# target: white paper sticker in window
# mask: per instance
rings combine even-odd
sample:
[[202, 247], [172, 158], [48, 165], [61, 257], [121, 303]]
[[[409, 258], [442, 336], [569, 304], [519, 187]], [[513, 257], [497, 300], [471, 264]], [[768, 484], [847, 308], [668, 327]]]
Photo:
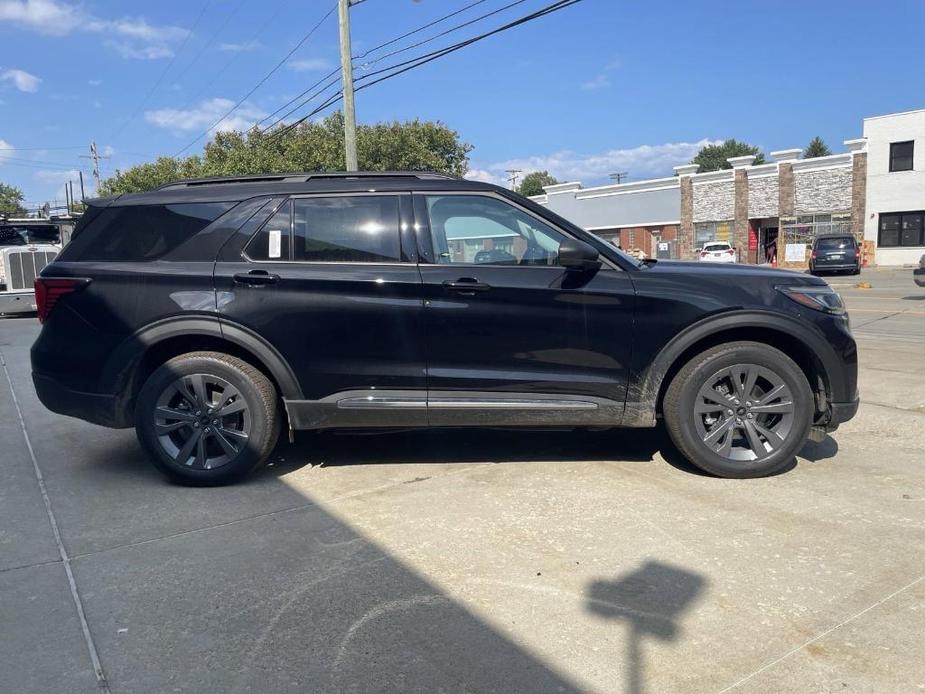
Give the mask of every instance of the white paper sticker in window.
[[269, 241], [268, 258], [281, 258], [281, 238], [282, 234], [281, 230], [269, 230]]

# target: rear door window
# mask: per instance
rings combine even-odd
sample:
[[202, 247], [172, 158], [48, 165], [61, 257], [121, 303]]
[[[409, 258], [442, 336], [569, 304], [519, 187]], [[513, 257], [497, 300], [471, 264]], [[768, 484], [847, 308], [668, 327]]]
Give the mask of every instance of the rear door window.
[[161, 205], [137, 205], [105, 208], [83, 228], [75, 236], [67, 250], [67, 260], [132, 262], [153, 260], [168, 253], [205, 228], [234, 206], [236, 202], [213, 202], [209, 203], [188, 203]]
[[292, 260], [297, 261], [322, 262], [401, 262], [399, 195], [347, 195], [325, 197], [297, 198], [293, 200], [293, 219]]

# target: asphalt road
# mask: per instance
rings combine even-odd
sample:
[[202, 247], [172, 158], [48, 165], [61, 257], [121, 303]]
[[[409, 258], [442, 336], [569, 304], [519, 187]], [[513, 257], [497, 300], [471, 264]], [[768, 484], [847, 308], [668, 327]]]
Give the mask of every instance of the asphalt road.
[[0, 660], [0, 690], [14, 692], [145, 692], [488, 691], [511, 692], [624, 691], [859, 692], [914, 691], [925, 689], [925, 660], [921, 656], [925, 616], [925, 290], [914, 287], [907, 271], [864, 272], [871, 289], [853, 289], [858, 277], [828, 278], [846, 297], [862, 353], [860, 415], [821, 444], [807, 444], [794, 468], [770, 479], [737, 481], [701, 476], [676, 459], [657, 432], [545, 433], [465, 430], [379, 435], [304, 435], [277, 450], [273, 464], [246, 484], [220, 489], [188, 489], [167, 484], [145, 463], [131, 431], [112, 431], [47, 413], [30, 387], [27, 351], [38, 330], [35, 318], [0, 320]]

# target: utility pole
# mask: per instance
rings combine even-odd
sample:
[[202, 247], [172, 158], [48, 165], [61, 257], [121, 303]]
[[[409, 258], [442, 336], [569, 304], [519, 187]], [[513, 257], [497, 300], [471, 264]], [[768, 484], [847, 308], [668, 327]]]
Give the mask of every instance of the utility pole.
[[345, 159], [347, 171], [358, 171], [356, 140], [356, 122], [353, 79], [351, 42], [349, 18], [349, 8], [352, 4], [356, 4], [354, 0], [338, 0], [339, 10], [339, 19], [340, 41], [345, 128]]
[[84, 182], [83, 178], [82, 171], [78, 171], [79, 175], [79, 179], [81, 195], [81, 203], [85, 202], [86, 198], [84, 186]]
[[86, 158], [92, 160], [93, 164], [93, 175], [95, 182], [95, 192], [98, 196], [100, 192], [100, 176], [99, 163], [101, 159], [109, 159], [109, 156], [100, 156], [95, 142], [91, 142], [89, 150], [90, 152], [89, 156], [85, 155], [81, 155], [81, 158]]
[[511, 190], [516, 190], [518, 174], [522, 172], [522, 170], [510, 169], [512, 170], [506, 170], [506, 172], [509, 176], [508, 180], [511, 184]]

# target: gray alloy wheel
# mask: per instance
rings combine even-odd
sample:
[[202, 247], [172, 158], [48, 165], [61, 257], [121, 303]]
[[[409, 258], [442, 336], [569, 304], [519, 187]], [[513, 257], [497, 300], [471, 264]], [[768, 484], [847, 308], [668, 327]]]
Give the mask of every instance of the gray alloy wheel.
[[784, 444], [793, 429], [794, 413], [793, 397], [790, 389], [779, 375], [770, 369], [756, 364], [741, 364], [719, 370], [707, 379], [698, 392], [694, 407], [696, 430], [702, 441], [713, 453], [734, 461], [757, 460], [768, 457]]
[[139, 392], [135, 407], [135, 425], [139, 441], [155, 467], [172, 480], [182, 484], [205, 486], [228, 484], [242, 479], [268, 458], [276, 442], [281, 426], [279, 397], [272, 382], [259, 369], [237, 357], [217, 352], [191, 352], [170, 359], [150, 375]]
[[178, 465], [207, 470], [218, 468], [234, 459], [247, 444], [251, 427], [251, 415], [247, 403], [237, 388], [226, 380], [214, 375], [198, 373], [182, 376], [171, 383], [164, 389], [157, 401], [153, 416], [158, 443], [166, 454]]
[[750, 341], [735, 341], [714, 346], [692, 357], [674, 376], [665, 393], [662, 410], [667, 430], [674, 444], [687, 460], [703, 470], [719, 476], [733, 478], [751, 478], [774, 474], [793, 464], [795, 457], [807, 439], [815, 412], [815, 400], [806, 375], [788, 355], [771, 345]]

